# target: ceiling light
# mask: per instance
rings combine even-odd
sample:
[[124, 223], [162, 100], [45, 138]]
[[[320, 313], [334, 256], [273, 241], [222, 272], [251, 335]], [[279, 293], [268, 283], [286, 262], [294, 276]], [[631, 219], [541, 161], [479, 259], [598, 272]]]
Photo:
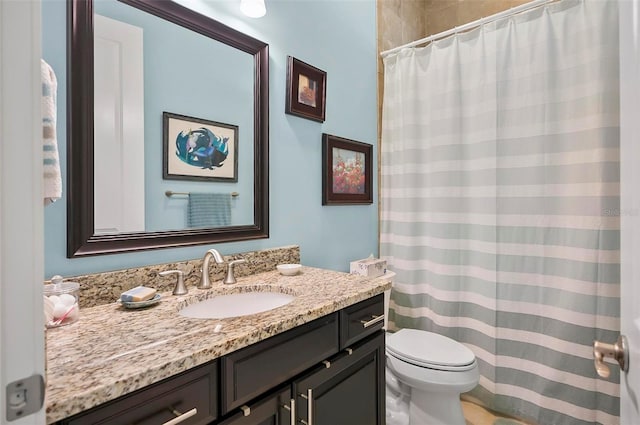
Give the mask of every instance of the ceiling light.
[[264, 0], [241, 0], [240, 7], [241, 12], [248, 17], [257, 18], [264, 16], [266, 13], [266, 8]]

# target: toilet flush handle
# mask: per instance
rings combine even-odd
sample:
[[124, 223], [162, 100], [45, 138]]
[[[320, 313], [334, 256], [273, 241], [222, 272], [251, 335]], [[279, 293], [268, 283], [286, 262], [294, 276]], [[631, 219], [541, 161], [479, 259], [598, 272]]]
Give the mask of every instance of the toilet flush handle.
[[603, 343], [599, 341], [594, 341], [593, 346], [594, 365], [599, 376], [606, 379], [610, 376], [610, 369], [604, 362], [604, 357], [609, 357], [614, 359], [619, 363], [621, 370], [625, 372], [628, 371], [629, 365], [628, 343], [626, 337], [621, 334], [615, 344], [611, 344]]

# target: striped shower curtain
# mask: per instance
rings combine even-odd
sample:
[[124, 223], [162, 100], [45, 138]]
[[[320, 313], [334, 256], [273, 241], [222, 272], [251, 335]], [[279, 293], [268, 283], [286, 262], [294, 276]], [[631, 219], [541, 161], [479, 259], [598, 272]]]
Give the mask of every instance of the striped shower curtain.
[[614, 342], [619, 330], [619, 176], [618, 35], [616, 3], [602, 0], [564, 0], [490, 23], [472, 31], [436, 41], [423, 48], [406, 49], [384, 59], [384, 85], [381, 184], [381, 255], [397, 274], [391, 298], [390, 329], [419, 328], [447, 335], [471, 348], [479, 361], [481, 377], [478, 387], [464, 396], [492, 409], [539, 424], [617, 424], [619, 420], [619, 372], [613, 366], [610, 380], [597, 379], [593, 365], [592, 340]]

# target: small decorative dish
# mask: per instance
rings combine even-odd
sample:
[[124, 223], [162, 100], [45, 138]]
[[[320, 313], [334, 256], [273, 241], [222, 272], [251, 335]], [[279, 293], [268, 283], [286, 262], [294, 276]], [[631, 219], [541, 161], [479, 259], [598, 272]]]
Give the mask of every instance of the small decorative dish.
[[148, 300], [136, 302], [129, 302], [125, 301], [117, 300], [117, 303], [120, 303], [123, 307], [131, 309], [136, 309], [143, 308], [154, 305], [160, 302], [161, 296], [160, 294], [156, 294], [154, 297]]
[[289, 276], [297, 275], [301, 270], [301, 265], [299, 264], [281, 264], [276, 266], [277, 269], [282, 275]]

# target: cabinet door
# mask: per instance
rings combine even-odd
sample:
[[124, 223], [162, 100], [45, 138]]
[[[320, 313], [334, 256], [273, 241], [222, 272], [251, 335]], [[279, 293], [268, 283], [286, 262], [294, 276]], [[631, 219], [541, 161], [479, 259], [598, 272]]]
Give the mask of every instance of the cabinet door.
[[294, 404], [291, 399], [291, 393], [290, 386], [289, 386], [268, 396], [257, 402], [253, 403], [248, 406], [243, 406], [238, 413], [220, 423], [219, 425], [293, 425], [291, 418], [292, 412], [295, 412]]
[[384, 332], [379, 331], [376, 335], [347, 350], [304, 377], [294, 382], [293, 387], [296, 397], [296, 411], [298, 422], [311, 425], [383, 425], [385, 416], [384, 347]]
[[226, 414], [273, 389], [296, 376], [325, 359], [338, 353], [339, 338], [338, 313], [328, 315], [227, 355], [221, 360], [222, 368], [222, 413]]

